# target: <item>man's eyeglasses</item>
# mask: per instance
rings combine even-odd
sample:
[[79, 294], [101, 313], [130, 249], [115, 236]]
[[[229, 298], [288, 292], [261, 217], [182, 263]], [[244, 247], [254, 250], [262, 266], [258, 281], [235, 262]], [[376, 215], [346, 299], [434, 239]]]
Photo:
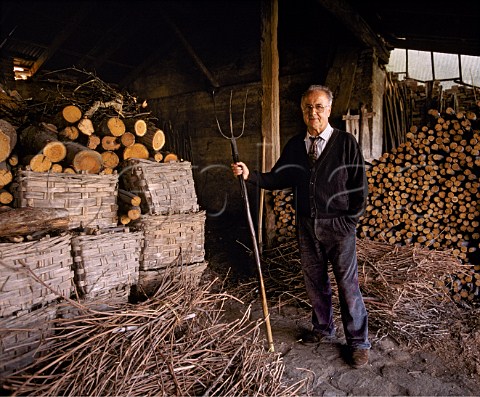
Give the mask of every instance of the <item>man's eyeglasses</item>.
[[323, 113], [326, 108], [331, 106], [329, 105], [325, 106], [320, 104], [315, 104], [317, 105], [304, 105], [302, 108], [303, 112], [305, 113], [309, 113], [309, 112], [314, 110], [315, 111], [318, 113]]

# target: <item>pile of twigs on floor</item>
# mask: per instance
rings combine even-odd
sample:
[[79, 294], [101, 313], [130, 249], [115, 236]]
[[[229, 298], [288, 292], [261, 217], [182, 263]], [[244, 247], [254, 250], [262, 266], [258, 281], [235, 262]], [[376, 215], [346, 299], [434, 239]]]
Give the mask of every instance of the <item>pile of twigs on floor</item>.
[[[358, 239], [357, 244], [359, 267], [359, 280], [369, 315], [369, 322], [379, 338], [389, 336], [400, 342], [417, 347], [423, 346], [449, 334], [451, 326], [462, 317], [462, 310], [452, 300], [446, 287], [452, 276], [462, 271], [462, 264], [448, 251], [438, 251], [425, 248], [409, 246], [397, 246], [386, 243], [371, 241], [367, 239]], [[263, 262], [265, 289], [272, 308], [293, 305], [310, 308], [301, 270], [298, 247], [295, 239], [274, 249], [264, 251]], [[333, 274], [330, 273], [334, 295], [335, 315], [339, 317], [338, 298]], [[244, 298], [252, 292], [252, 285], [245, 284], [235, 293]]]
[[13, 395], [66, 396], [184, 396], [244, 395], [267, 396], [294, 395], [302, 385], [285, 386], [281, 381], [284, 365], [279, 354], [266, 351], [265, 341], [261, 339], [260, 322], [249, 322], [249, 309], [243, 317], [231, 322], [225, 322], [222, 318], [226, 305], [232, 297], [224, 293], [211, 293], [211, 285], [201, 284], [177, 271], [165, 277], [155, 296], [141, 303], [112, 305], [106, 310], [97, 310], [102, 304], [98, 301], [82, 305], [71, 300], [58, 311], [63, 315], [55, 321], [56, 335], [46, 342], [48, 347], [30, 367], [20, 373], [12, 375], [4, 382]]
[[455, 275], [468, 267], [463, 265], [450, 251], [432, 250], [426, 247], [404, 246], [396, 246], [382, 242], [376, 242], [365, 239], [358, 239], [357, 246], [359, 265], [359, 279], [369, 313], [369, 322], [383, 333], [414, 346], [420, 347], [450, 334], [451, 325], [462, 317], [462, 311], [453, 301], [447, 287]]

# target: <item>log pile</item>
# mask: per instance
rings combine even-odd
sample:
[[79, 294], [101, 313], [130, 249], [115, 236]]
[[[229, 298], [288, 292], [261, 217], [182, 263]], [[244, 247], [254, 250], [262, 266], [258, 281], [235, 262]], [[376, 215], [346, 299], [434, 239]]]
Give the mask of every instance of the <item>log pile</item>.
[[[480, 161], [480, 125], [474, 112], [457, 112], [448, 107], [443, 115], [436, 110], [430, 110], [431, 123], [420, 128], [412, 127], [407, 135], [408, 140], [391, 151], [372, 162], [372, 166], [367, 172], [369, 187], [369, 201], [366, 212], [360, 222], [359, 237], [401, 245], [425, 246], [432, 248], [450, 249], [464, 264], [474, 266], [479, 264], [480, 236], [479, 228], [480, 220], [480, 195], [479, 191]], [[478, 289], [470, 279], [451, 285], [455, 299], [459, 300], [465, 298], [472, 300], [480, 297]]]
[[[161, 128], [157, 126], [157, 119], [152, 116], [145, 101], [141, 102], [126, 92], [120, 92], [91, 73], [73, 68], [60, 71], [55, 71], [39, 77], [37, 83], [43, 86], [33, 99], [25, 100], [15, 92], [9, 94], [2, 92], [0, 96], [0, 111], [4, 117], [0, 122], [0, 206], [15, 206], [12, 187], [18, 169], [46, 173], [74, 173], [103, 174], [108, 175], [122, 172], [126, 161], [133, 159], [148, 159], [155, 162], [171, 163], [190, 158], [191, 154], [185, 144], [189, 142], [189, 136], [179, 137], [169, 122]], [[119, 215], [124, 225], [139, 216], [138, 209], [122, 205], [119, 210]], [[166, 135], [170, 135], [171, 141], [167, 146]]]
[[17, 166], [18, 162], [18, 157], [13, 151], [17, 142], [17, 132], [15, 127], [8, 121], [4, 119], [0, 119], [0, 206], [9, 205], [13, 202], [13, 196], [9, 190], [9, 186], [13, 180], [12, 166], [13, 167]]
[[[165, 150], [166, 138], [164, 131], [156, 126], [156, 120], [148, 111], [146, 102], [141, 103], [127, 93], [120, 92], [92, 74], [72, 68], [76, 78], [71, 74], [66, 79], [61, 71], [53, 72], [46, 77], [47, 87], [56, 87], [43, 89], [43, 94], [34, 100], [25, 101], [18, 95], [10, 96], [3, 92], [0, 103], [0, 110], [4, 111], [6, 119], [0, 119], [0, 206], [15, 207], [15, 177], [20, 170], [44, 173], [67, 174], [95, 174], [108, 175], [121, 173], [128, 159], [149, 159], [156, 162], [173, 162], [181, 160], [171, 149]], [[132, 206], [122, 201], [119, 210], [120, 223], [125, 224], [140, 217], [140, 204]]]
[[272, 192], [273, 202], [273, 210], [276, 221], [275, 227], [276, 241], [279, 243], [284, 243], [295, 237], [295, 212], [293, 196], [291, 189], [284, 190], [277, 190]]
[[[53, 117], [49, 123], [43, 122], [27, 126], [19, 131], [20, 140], [21, 164], [36, 172], [68, 172], [98, 174], [102, 172], [108, 174], [118, 169], [121, 161], [131, 158], [157, 158], [165, 143], [164, 131], [156, 127], [146, 131], [148, 135], [138, 136], [135, 131], [142, 134], [143, 130], [118, 115], [86, 118], [80, 108], [74, 105], [67, 105], [62, 111], [60, 116]], [[70, 116], [71, 109], [75, 109], [80, 116], [79, 120]], [[134, 127], [133, 133], [126, 130], [126, 122]], [[52, 168], [54, 164], [58, 164], [56, 168]], [[136, 119], [137, 123], [144, 120]]]
[[442, 112], [449, 107], [456, 109], [474, 110], [478, 108], [478, 94], [475, 87], [463, 85], [454, 85], [450, 88], [444, 89], [440, 81], [436, 81], [425, 84], [409, 78], [400, 80], [398, 74], [390, 73], [388, 77], [394, 83], [393, 85], [402, 97], [403, 105], [397, 109], [399, 114], [392, 116], [399, 119], [404, 118], [408, 121], [408, 125], [423, 125], [428, 117], [428, 113], [429, 109], [438, 109]]

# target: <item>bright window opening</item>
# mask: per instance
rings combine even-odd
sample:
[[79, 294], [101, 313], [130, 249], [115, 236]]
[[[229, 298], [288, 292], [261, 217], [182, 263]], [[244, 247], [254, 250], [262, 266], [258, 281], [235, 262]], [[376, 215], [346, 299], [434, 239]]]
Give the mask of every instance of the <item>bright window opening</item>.
[[406, 78], [416, 80], [423, 83], [430, 81], [440, 81], [443, 88], [447, 89], [459, 84], [480, 87], [480, 57], [463, 55], [401, 49], [394, 49], [391, 53], [390, 59], [386, 70], [398, 74], [400, 81]]

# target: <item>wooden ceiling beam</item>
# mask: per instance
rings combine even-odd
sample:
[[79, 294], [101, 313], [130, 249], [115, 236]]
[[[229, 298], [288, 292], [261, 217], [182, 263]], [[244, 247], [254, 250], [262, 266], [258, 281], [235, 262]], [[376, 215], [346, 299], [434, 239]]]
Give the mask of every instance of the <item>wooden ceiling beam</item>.
[[174, 22], [166, 12], [162, 12], [162, 16], [164, 20], [174, 33], [187, 51], [193, 60], [207, 78], [213, 88], [219, 88], [220, 84], [219, 83], [206, 66], [177, 26]]
[[373, 30], [370, 26], [351, 6], [346, 0], [316, 0], [319, 4], [334, 15], [362, 42], [367, 46], [375, 49], [378, 57], [383, 63], [388, 63], [390, 55], [390, 52], [384, 42]]
[[30, 70], [32, 77], [40, 69], [47, 60], [51, 58], [62, 45], [76, 30], [80, 25], [87, 15], [89, 11], [89, 6], [86, 2], [81, 9], [76, 9], [75, 15], [71, 20], [67, 21], [67, 25], [61, 32], [57, 34], [55, 38], [51, 44], [38, 58], [35, 62]]
[[[122, 25], [127, 23], [127, 16], [124, 16], [113, 25], [96, 41], [92, 47], [78, 62], [78, 67], [82, 68], [91, 63], [91, 59], [94, 58], [95, 60], [94, 68], [99, 68], [110, 56], [117, 49], [126, 42], [127, 33], [126, 29], [122, 29]], [[117, 37], [119, 31], [123, 33], [121, 37]]]

